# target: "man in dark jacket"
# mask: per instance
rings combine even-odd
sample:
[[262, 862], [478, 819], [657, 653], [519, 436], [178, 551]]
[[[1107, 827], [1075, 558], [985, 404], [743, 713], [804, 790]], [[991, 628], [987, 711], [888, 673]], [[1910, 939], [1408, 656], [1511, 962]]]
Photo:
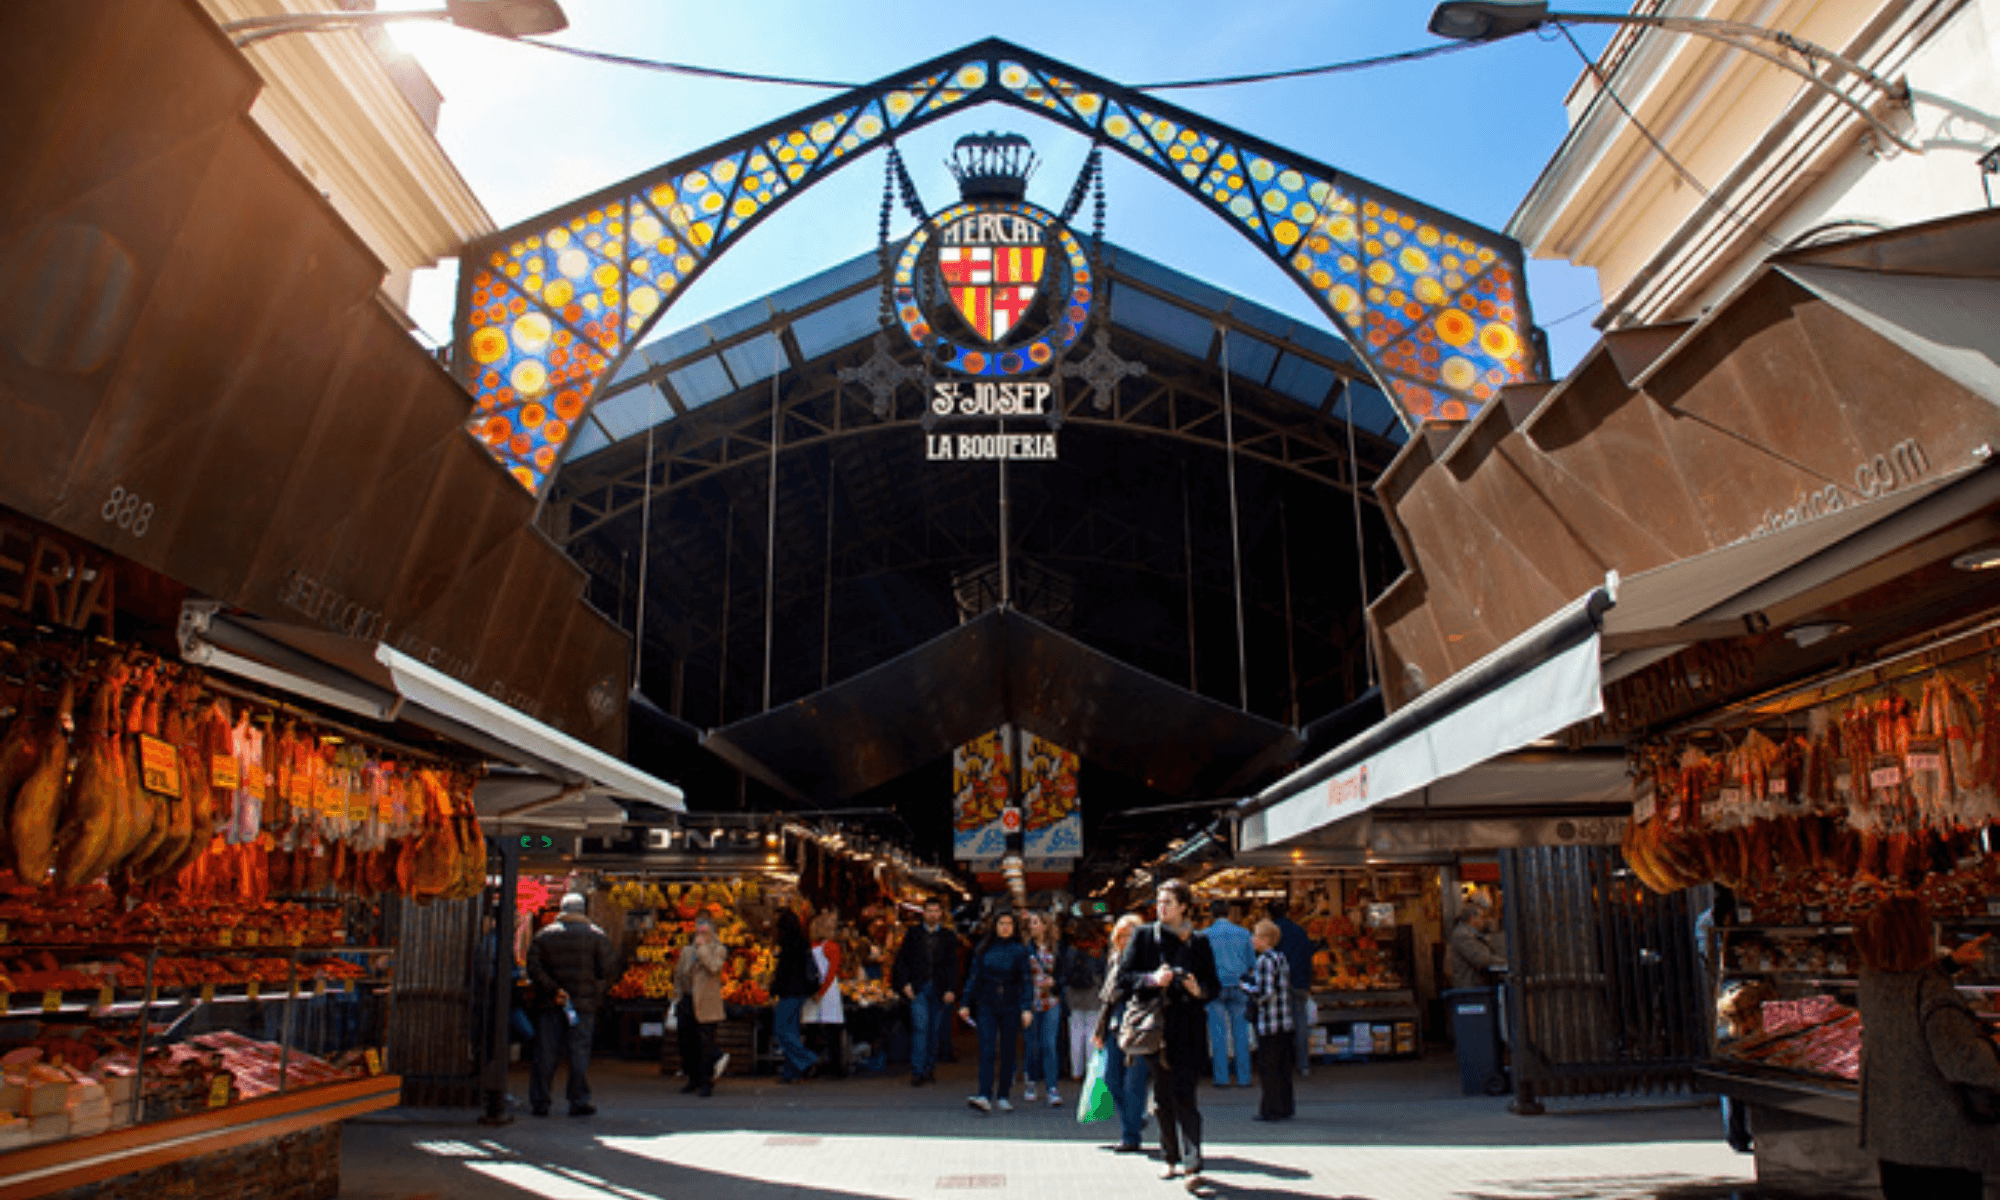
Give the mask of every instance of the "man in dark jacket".
[[535, 934], [526, 957], [529, 977], [546, 1001], [538, 1015], [530, 1088], [531, 1109], [535, 1116], [548, 1116], [555, 1067], [567, 1044], [569, 1069], [566, 1093], [571, 1116], [589, 1116], [595, 1113], [587, 1075], [597, 1009], [614, 975], [613, 950], [608, 936], [587, 918], [585, 897], [573, 893], [563, 896], [559, 919]]
[[938, 1036], [957, 996], [959, 942], [953, 929], [944, 923], [944, 910], [940, 898], [930, 896], [923, 905], [923, 923], [907, 931], [893, 966], [893, 986], [909, 1000], [912, 1027], [911, 1060], [911, 1087], [934, 1081]]

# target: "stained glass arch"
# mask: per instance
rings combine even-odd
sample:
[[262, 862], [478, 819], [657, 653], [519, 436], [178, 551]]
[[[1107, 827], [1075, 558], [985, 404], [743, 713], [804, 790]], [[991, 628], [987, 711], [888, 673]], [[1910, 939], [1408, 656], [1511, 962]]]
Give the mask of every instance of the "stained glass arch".
[[467, 428], [526, 487], [539, 493], [553, 476], [573, 429], [611, 373], [693, 281], [757, 223], [820, 179], [925, 124], [988, 102], [1012, 105], [1077, 132], [1137, 162], [1198, 200], [1279, 265], [1345, 336], [1410, 423], [1469, 419], [1508, 385], [1540, 373], [1520, 246], [1504, 236], [1214, 121], [997, 39], [983, 41], [851, 91], [578, 199], [466, 247], [462, 252], [453, 363], [476, 402]]

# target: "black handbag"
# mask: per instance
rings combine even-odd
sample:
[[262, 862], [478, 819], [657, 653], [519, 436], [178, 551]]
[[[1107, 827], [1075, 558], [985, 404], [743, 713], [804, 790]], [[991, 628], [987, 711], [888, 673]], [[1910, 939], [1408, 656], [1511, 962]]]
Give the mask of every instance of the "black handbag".
[[[1130, 998], [1122, 1017], [1118, 1037], [1119, 1047], [1129, 1060], [1161, 1053], [1164, 1048], [1165, 1029], [1168, 994], [1164, 988], [1152, 996], [1143, 998], [1135, 995]], [[1165, 946], [1158, 923], [1153, 928], [1155, 944], [1160, 947], [1163, 963], [1165, 959]]]

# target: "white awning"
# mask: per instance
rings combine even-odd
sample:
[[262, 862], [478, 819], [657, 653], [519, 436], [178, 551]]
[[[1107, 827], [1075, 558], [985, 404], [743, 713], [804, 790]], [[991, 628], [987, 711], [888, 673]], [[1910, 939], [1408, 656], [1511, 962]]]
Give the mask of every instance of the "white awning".
[[1403, 796], [1602, 714], [1599, 618], [1615, 601], [1616, 576], [1397, 711], [1388, 718], [1245, 803], [1238, 834], [1238, 848], [1247, 852], [1272, 847]]
[[[383, 644], [265, 622], [231, 620], [210, 601], [184, 604], [180, 634], [184, 660], [385, 724], [404, 720], [540, 777], [537, 784], [517, 776], [491, 780], [478, 800], [482, 820], [548, 819], [556, 823], [602, 824], [609, 814], [602, 801], [611, 799], [646, 801], [680, 813], [686, 809], [682, 790]], [[559, 801], [566, 802], [559, 812], [547, 811]]]

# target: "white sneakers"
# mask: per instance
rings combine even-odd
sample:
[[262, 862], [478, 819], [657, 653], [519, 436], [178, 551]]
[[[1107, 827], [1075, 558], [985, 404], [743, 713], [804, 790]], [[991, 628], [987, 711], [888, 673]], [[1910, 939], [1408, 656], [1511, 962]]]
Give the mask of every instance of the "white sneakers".
[[1050, 1107], [1059, 1107], [1062, 1103], [1062, 1099], [1058, 1090], [1053, 1085], [1049, 1087], [1047, 1099]]
[[967, 1102], [970, 1107], [980, 1111], [990, 1113], [993, 1107], [992, 1103], [982, 1095], [974, 1095], [967, 1098]]
[[1035, 1083], [1031, 1082], [1027, 1082], [1024, 1087], [1023, 1091], [1024, 1101], [1032, 1103], [1037, 1099], [1037, 1089]]
[[1009, 1112], [1013, 1111], [1013, 1107], [1008, 1099], [1002, 1098], [994, 1102], [1000, 1112]]
[[729, 1052], [723, 1052], [716, 1059], [711, 1071], [711, 1078], [718, 1078], [725, 1074], [730, 1060]]

